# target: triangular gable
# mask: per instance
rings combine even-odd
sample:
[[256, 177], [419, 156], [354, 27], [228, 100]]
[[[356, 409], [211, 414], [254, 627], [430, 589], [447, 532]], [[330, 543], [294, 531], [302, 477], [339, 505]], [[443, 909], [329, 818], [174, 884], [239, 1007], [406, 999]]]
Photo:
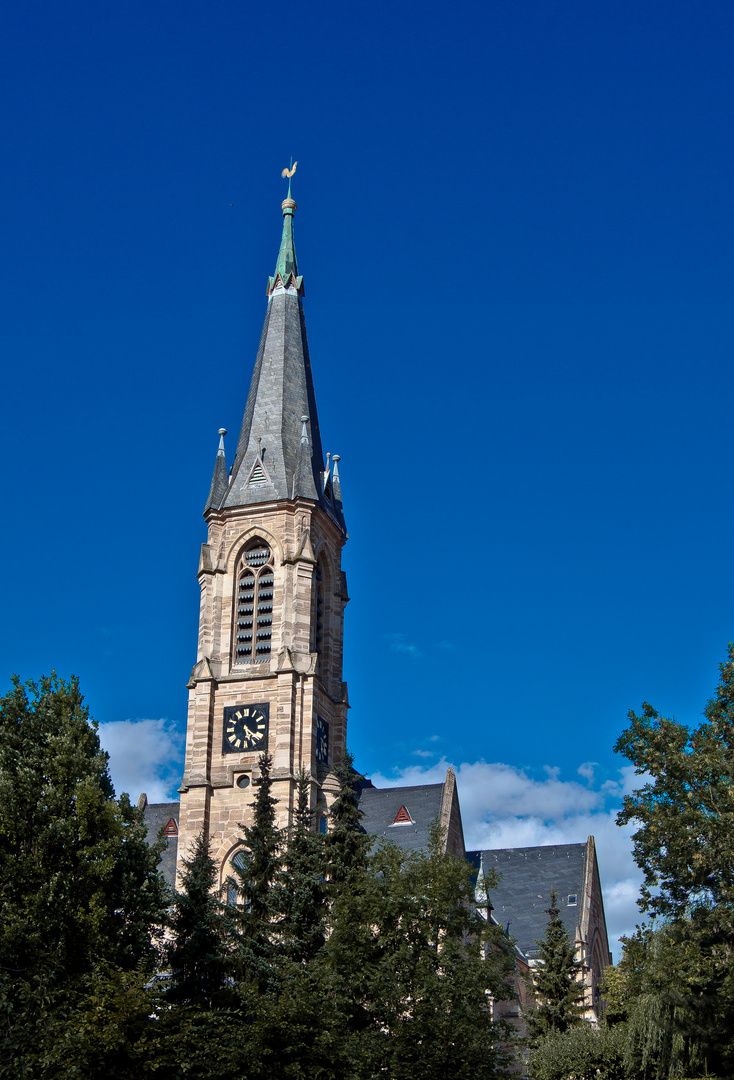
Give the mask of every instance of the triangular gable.
[[405, 805], [401, 805], [390, 827], [402, 825], [412, 825], [414, 822], [410, 814]]
[[258, 456], [255, 462], [249, 476], [247, 483], [247, 487], [260, 486], [270, 483], [269, 477], [268, 477], [261, 460]]
[[178, 836], [178, 827], [176, 822], [174, 818], [170, 818], [164, 829], [164, 835], [169, 837], [172, 836]]

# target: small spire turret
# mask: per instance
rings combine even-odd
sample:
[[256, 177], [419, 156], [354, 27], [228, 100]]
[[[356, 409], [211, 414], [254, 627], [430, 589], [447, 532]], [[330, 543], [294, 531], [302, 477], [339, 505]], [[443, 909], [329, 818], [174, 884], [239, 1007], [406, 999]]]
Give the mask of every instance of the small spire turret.
[[341, 459], [340, 454], [334, 454], [331, 459], [333, 468], [332, 473], [332, 489], [334, 500], [340, 512], [342, 512], [342, 496], [338, 463]]
[[226, 429], [220, 428], [218, 432], [220, 439], [208, 498], [204, 510], [205, 514], [211, 507], [218, 508], [227, 490], [229, 481], [226, 464], [224, 441], [224, 437], [227, 433]]

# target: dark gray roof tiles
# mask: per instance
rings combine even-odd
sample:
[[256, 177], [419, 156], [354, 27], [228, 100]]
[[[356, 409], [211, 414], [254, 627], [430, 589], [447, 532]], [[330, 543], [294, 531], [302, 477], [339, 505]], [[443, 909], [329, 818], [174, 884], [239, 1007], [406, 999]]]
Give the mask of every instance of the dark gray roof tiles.
[[[295, 288], [278, 287], [270, 296], [229, 485], [219, 504], [221, 508], [242, 506], [302, 497], [319, 502], [330, 516], [343, 528], [343, 518], [338, 504], [328, 499], [323, 491], [324, 463], [302, 301]], [[259, 459], [267, 482], [254, 484], [249, 483], [253, 468]], [[304, 415], [307, 443], [302, 444]]]
[[225, 458], [224, 454], [222, 450], [218, 450], [216, 456], [215, 463], [209, 495], [204, 509], [204, 513], [212, 507], [219, 507], [228, 487], [228, 477]]
[[[389, 839], [402, 849], [410, 851], [424, 849], [428, 843], [430, 826], [441, 814], [444, 783], [383, 789], [367, 788], [362, 790], [359, 805], [364, 815], [362, 823], [366, 832], [380, 839]], [[394, 824], [401, 807], [405, 807], [411, 819], [410, 823]]]
[[[587, 843], [506, 849], [493, 849], [468, 853], [469, 859], [486, 873], [496, 871], [501, 877], [498, 886], [490, 891], [490, 899], [496, 921], [506, 929], [525, 955], [532, 959], [538, 956], [537, 940], [544, 938], [548, 917], [545, 910], [549, 907], [551, 887], [559, 894], [558, 902], [562, 920], [573, 942], [581, 918], [587, 854]], [[568, 900], [576, 897], [576, 905]]]
[[[178, 827], [180, 802], [158, 804], [146, 804], [144, 808], [144, 820], [147, 830], [147, 841], [152, 844], [157, 840], [161, 829], [165, 828], [172, 818]], [[159, 868], [167, 884], [173, 888], [175, 884], [177, 855], [178, 851], [178, 833], [167, 838], [167, 845], [161, 856]]]
[[[359, 804], [363, 814], [362, 825], [367, 833], [379, 839], [385, 838], [392, 841], [403, 850], [412, 851], [425, 849], [428, 845], [430, 825], [441, 816], [444, 787], [443, 783], [382, 789], [367, 786], [361, 787]], [[152, 843], [157, 839], [160, 829], [165, 827], [172, 817], [178, 825], [179, 811], [179, 802], [156, 804], [147, 804], [144, 809], [144, 818], [148, 833], [148, 840]], [[178, 841], [176, 837], [170, 837], [161, 859], [160, 868], [168, 885], [174, 887]], [[411, 821], [395, 825], [395, 820], [403, 807], [407, 812]]]

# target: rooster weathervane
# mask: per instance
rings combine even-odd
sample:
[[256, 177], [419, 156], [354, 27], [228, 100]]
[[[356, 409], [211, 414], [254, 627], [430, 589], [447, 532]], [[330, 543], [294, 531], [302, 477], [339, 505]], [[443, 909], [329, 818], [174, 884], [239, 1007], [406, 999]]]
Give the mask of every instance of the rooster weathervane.
[[293, 162], [293, 158], [291, 156], [291, 168], [284, 168], [281, 173], [282, 178], [288, 178], [289, 182], [287, 198], [291, 199], [291, 177], [295, 174], [298, 162]]

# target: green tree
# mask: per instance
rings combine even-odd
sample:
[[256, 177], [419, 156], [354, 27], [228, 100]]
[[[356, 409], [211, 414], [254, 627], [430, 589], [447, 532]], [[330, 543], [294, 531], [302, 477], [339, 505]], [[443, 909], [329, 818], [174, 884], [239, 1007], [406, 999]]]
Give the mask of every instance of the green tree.
[[661, 716], [652, 706], [644, 702], [641, 714], [628, 713], [629, 726], [619, 737], [614, 749], [632, 761], [637, 774], [651, 777], [641, 788], [626, 797], [617, 822], [622, 825], [632, 821], [639, 825], [633, 837], [635, 859], [646, 877], [640, 900], [642, 911], [674, 918], [685, 917], [699, 905], [718, 912], [721, 932], [730, 936], [734, 927], [734, 717], [734, 645], [729, 645], [727, 659], [720, 667], [721, 677], [713, 698], [706, 704], [703, 722], [691, 731], [685, 725]]
[[260, 775], [253, 782], [257, 790], [253, 808], [253, 825], [242, 827], [243, 851], [235, 866], [241, 903], [230, 911], [237, 928], [235, 960], [240, 977], [245, 979], [254, 977], [263, 988], [272, 976], [271, 965], [276, 949], [279, 918], [278, 891], [274, 888], [282, 865], [281, 856], [283, 837], [276, 823], [275, 809], [277, 801], [272, 794], [272, 757], [265, 753], [259, 757]]
[[627, 1080], [631, 1075], [625, 1065], [626, 1031], [621, 1027], [595, 1029], [589, 1023], [571, 1027], [564, 1032], [551, 1031], [536, 1043], [529, 1055], [529, 1072], [534, 1080], [566, 1080], [569, 1076], [578, 1080]]
[[341, 1018], [350, 1077], [390, 1076], [393, 1080], [452, 1080], [469, 1076], [484, 1080], [503, 1075], [510, 1030], [492, 1018], [492, 1003], [513, 997], [508, 981], [514, 965], [510, 946], [501, 929], [487, 922], [475, 908], [471, 867], [443, 851], [443, 837], [439, 826], [433, 827], [428, 852], [405, 852], [388, 843], [381, 844], [365, 870], [352, 875], [349, 888], [341, 890], [333, 905], [331, 928], [321, 959], [335, 1011]]
[[604, 987], [608, 1016], [613, 1023], [620, 1020], [626, 1036], [625, 1065], [629, 1073], [645, 1080], [663, 1080], [669, 1076], [699, 1076], [726, 1066], [726, 1056], [722, 1051], [731, 1036], [726, 1023], [726, 1002], [716, 995], [707, 965], [711, 945], [689, 919], [661, 923], [657, 928], [639, 928], [634, 936], [623, 940], [623, 954], [615, 972]]
[[646, 959], [645, 933], [638, 928], [634, 936], [621, 938], [622, 952], [619, 962], [606, 968], [600, 989], [604, 1004], [604, 1020], [609, 1027], [621, 1024], [628, 1020], [635, 1001], [641, 995]]
[[166, 958], [172, 973], [168, 998], [174, 1002], [210, 1008], [221, 994], [226, 975], [225, 926], [220, 902], [214, 891], [217, 873], [210, 851], [210, 844], [201, 831], [196, 838], [191, 855], [182, 859], [183, 871], [180, 890], [176, 895], [170, 922], [172, 937], [166, 948]]
[[537, 942], [540, 954], [538, 966], [532, 969], [530, 987], [536, 998], [536, 1007], [528, 1012], [526, 1018], [529, 1032], [535, 1040], [553, 1032], [563, 1032], [580, 1023], [585, 991], [583, 983], [577, 981], [583, 965], [576, 958], [574, 945], [562, 921], [557, 903], [558, 897], [556, 890], [552, 889], [550, 895], [550, 906], [546, 911], [549, 917], [545, 937]]
[[53, 675], [37, 684], [13, 680], [13, 690], [0, 701], [0, 966], [20, 976], [46, 973], [58, 981], [91, 970], [100, 959], [133, 970], [142, 960], [152, 965], [156, 959], [155, 936], [164, 916], [166, 893], [157, 868], [159, 849], [148, 847], [142, 816], [124, 795], [117, 803], [108, 770], [108, 757], [100, 747], [96, 724], [90, 720], [75, 678], [66, 684]]
[[[618, 824], [635, 823], [634, 858], [645, 875], [639, 903], [642, 911], [663, 921], [655, 933], [648, 929], [644, 938], [646, 975], [630, 1026], [640, 1055], [664, 1068], [669, 1051], [692, 1069], [728, 1072], [734, 1065], [734, 972], [731, 961], [734, 950], [734, 646], [730, 645], [715, 694], [705, 707], [703, 721], [692, 729], [663, 716], [645, 702], [641, 713], [629, 712], [629, 725], [614, 748], [630, 760], [646, 782], [625, 799]], [[644, 1051], [645, 1038], [652, 1050]]]
[[326, 900], [324, 838], [314, 831], [314, 813], [310, 806], [312, 778], [304, 771], [297, 777], [297, 798], [293, 824], [288, 838], [283, 861], [283, 875], [279, 883], [280, 897], [279, 931], [281, 947], [285, 956], [298, 963], [305, 963], [313, 959], [323, 946], [325, 938]]
[[0, 1074], [17, 1075], [27, 1054], [41, 1052], [52, 1019], [101, 972], [151, 972], [158, 957], [156, 942], [165, 919], [167, 892], [157, 869], [159, 848], [148, 846], [142, 815], [124, 795], [115, 802], [106, 754], [100, 748], [96, 724], [90, 720], [75, 678], [66, 683], [54, 675], [24, 686], [14, 677], [12, 690], [0, 700], [0, 997], [4, 1020], [0, 1042]]
[[332, 893], [336, 893], [354, 874], [363, 872], [372, 840], [361, 825], [363, 814], [359, 807], [361, 777], [354, 768], [352, 755], [347, 752], [335, 771], [339, 784], [338, 793], [330, 809], [330, 827], [326, 842], [328, 876], [332, 886]]

